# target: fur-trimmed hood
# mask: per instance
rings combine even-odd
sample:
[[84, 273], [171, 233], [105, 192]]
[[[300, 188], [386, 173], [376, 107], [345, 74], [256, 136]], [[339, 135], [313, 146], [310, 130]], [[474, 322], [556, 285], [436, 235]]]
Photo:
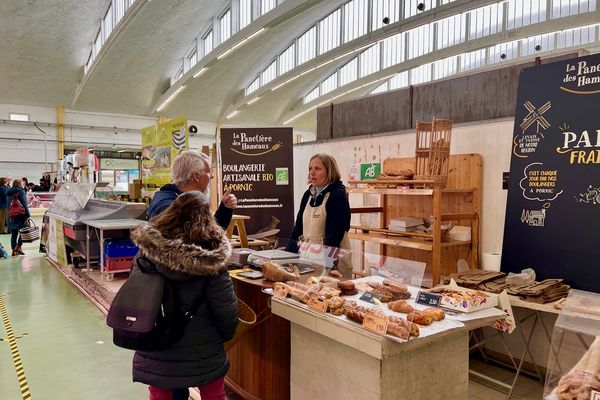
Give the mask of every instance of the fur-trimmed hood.
[[205, 249], [198, 245], [185, 243], [180, 239], [170, 239], [163, 236], [161, 232], [149, 223], [147, 223], [136, 228], [132, 233], [131, 237], [135, 244], [139, 247], [141, 254], [151, 261], [167, 268], [172, 271], [199, 276], [216, 276], [223, 269], [231, 255], [231, 245], [228, 239], [224, 235], [218, 247], [212, 250]]

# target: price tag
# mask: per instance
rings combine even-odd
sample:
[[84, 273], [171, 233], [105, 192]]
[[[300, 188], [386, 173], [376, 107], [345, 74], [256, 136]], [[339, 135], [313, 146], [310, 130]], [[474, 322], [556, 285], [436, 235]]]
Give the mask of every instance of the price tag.
[[322, 313], [326, 313], [329, 301], [329, 300], [325, 299], [321, 299], [317, 296], [313, 295], [314, 296], [311, 296], [308, 302], [308, 307]]
[[278, 285], [274, 287], [273, 291], [273, 295], [274, 297], [283, 298], [285, 299], [287, 296], [289, 292], [289, 287], [281, 285]]
[[360, 296], [359, 300], [373, 304], [377, 305], [382, 303], [374, 300], [378, 300], [382, 297], [380, 295], [367, 291]]
[[387, 318], [371, 314], [366, 314], [363, 322], [362, 326], [371, 331], [381, 335], [385, 335], [387, 331], [387, 327], [389, 322]]
[[322, 313], [326, 313], [328, 305], [329, 301], [328, 299], [319, 298], [318, 296], [314, 295], [312, 295], [309, 300], [307, 304], [309, 308], [313, 309]]
[[591, 392], [591, 396], [590, 400], [600, 400], [600, 392], [593, 390]]
[[416, 303], [424, 305], [435, 308], [439, 308], [441, 300], [441, 295], [436, 294], [432, 293], [419, 291], [416, 298]]

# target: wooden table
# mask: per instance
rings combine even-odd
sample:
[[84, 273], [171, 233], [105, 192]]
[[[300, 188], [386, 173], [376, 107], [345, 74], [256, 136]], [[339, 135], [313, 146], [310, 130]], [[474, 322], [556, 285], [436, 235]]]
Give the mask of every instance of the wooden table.
[[[237, 296], [252, 308], [257, 315], [257, 322], [227, 354], [231, 365], [225, 380], [226, 385], [239, 396], [244, 399], [281, 400], [290, 399], [290, 323], [285, 319], [271, 313], [270, 304], [271, 296], [263, 292], [263, 288], [272, 288], [273, 283], [262, 279], [254, 280], [238, 277], [237, 273], [248, 269], [230, 270]], [[312, 273], [302, 275], [302, 281], [311, 276], [319, 276], [321, 271], [317, 270]]]

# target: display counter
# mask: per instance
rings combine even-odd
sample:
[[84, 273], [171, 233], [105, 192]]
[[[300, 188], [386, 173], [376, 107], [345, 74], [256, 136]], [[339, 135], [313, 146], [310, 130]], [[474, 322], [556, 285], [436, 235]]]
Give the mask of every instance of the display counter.
[[[348, 314], [339, 316], [319, 312], [292, 298], [272, 297], [272, 313], [291, 322], [290, 333], [291, 338], [290, 395], [293, 399], [416, 399], [464, 399], [468, 397], [469, 366], [469, 331], [486, 325], [502, 316], [502, 310], [491, 308], [466, 314], [451, 315], [448, 311], [445, 318], [424, 326], [419, 323], [420, 335], [407, 340], [392, 336], [388, 333], [384, 336], [370, 331], [347, 318]], [[377, 277], [366, 277], [354, 281], [376, 281]], [[413, 306], [416, 292], [409, 288]], [[362, 292], [348, 299], [358, 300]], [[392, 312], [384, 307], [386, 316]], [[359, 300], [359, 306], [366, 304]]]
[[[422, 336], [405, 340], [378, 335], [349, 320], [309, 309], [307, 305], [291, 298], [284, 299], [271, 296], [273, 283], [262, 279], [253, 280], [237, 276], [243, 270], [231, 270], [231, 274], [237, 296], [249, 305], [257, 314], [257, 322], [228, 353], [231, 367], [226, 379], [227, 386], [243, 399], [413, 399], [417, 398], [440, 399], [464, 399], [468, 396], [469, 331], [488, 324], [501, 316], [503, 311], [495, 308], [453, 316], [427, 327], [420, 327]], [[309, 276], [321, 276], [321, 269], [302, 276], [299, 281], [304, 282]], [[383, 278], [367, 277], [355, 281]]]
[[257, 316], [257, 323], [228, 351], [228, 356], [231, 366], [225, 380], [226, 385], [239, 396], [244, 399], [285, 400], [290, 398], [290, 323], [285, 319], [271, 313], [270, 305], [271, 296], [262, 290], [272, 288], [273, 282], [260, 279], [253, 280], [237, 276], [239, 272], [248, 271], [248, 269], [230, 270], [236, 295], [254, 310]]
[[[145, 204], [123, 202], [116, 200], [111, 200], [115, 197], [110, 188], [93, 184], [77, 184], [69, 183], [62, 185], [51, 206], [45, 214], [42, 232], [42, 241], [45, 246], [48, 257], [53, 261], [63, 266], [74, 260], [73, 254], [75, 253], [86, 260], [97, 259], [100, 252], [98, 234], [88, 237], [84, 220], [140, 219], [145, 219]], [[127, 232], [112, 231], [104, 238], [123, 238], [127, 237]]]

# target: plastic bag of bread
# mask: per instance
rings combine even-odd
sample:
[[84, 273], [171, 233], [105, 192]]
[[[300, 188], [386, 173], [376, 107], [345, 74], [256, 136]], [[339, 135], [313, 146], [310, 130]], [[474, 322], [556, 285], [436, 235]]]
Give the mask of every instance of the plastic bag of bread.
[[597, 392], [600, 397], [600, 337], [596, 337], [592, 344], [576, 365], [572, 368], [570, 372], [561, 377], [556, 388], [555, 394], [557, 399], [562, 400], [593, 400], [592, 393]]
[[285, 267], [279, 264], [272, 262], [268, 261], [263, 264], [262, 268], [262, 272], [264, 279], [276, 282], [294, 281], [298, 280], [300, 276], [298, 268], [294, 265], [290, 265]]

